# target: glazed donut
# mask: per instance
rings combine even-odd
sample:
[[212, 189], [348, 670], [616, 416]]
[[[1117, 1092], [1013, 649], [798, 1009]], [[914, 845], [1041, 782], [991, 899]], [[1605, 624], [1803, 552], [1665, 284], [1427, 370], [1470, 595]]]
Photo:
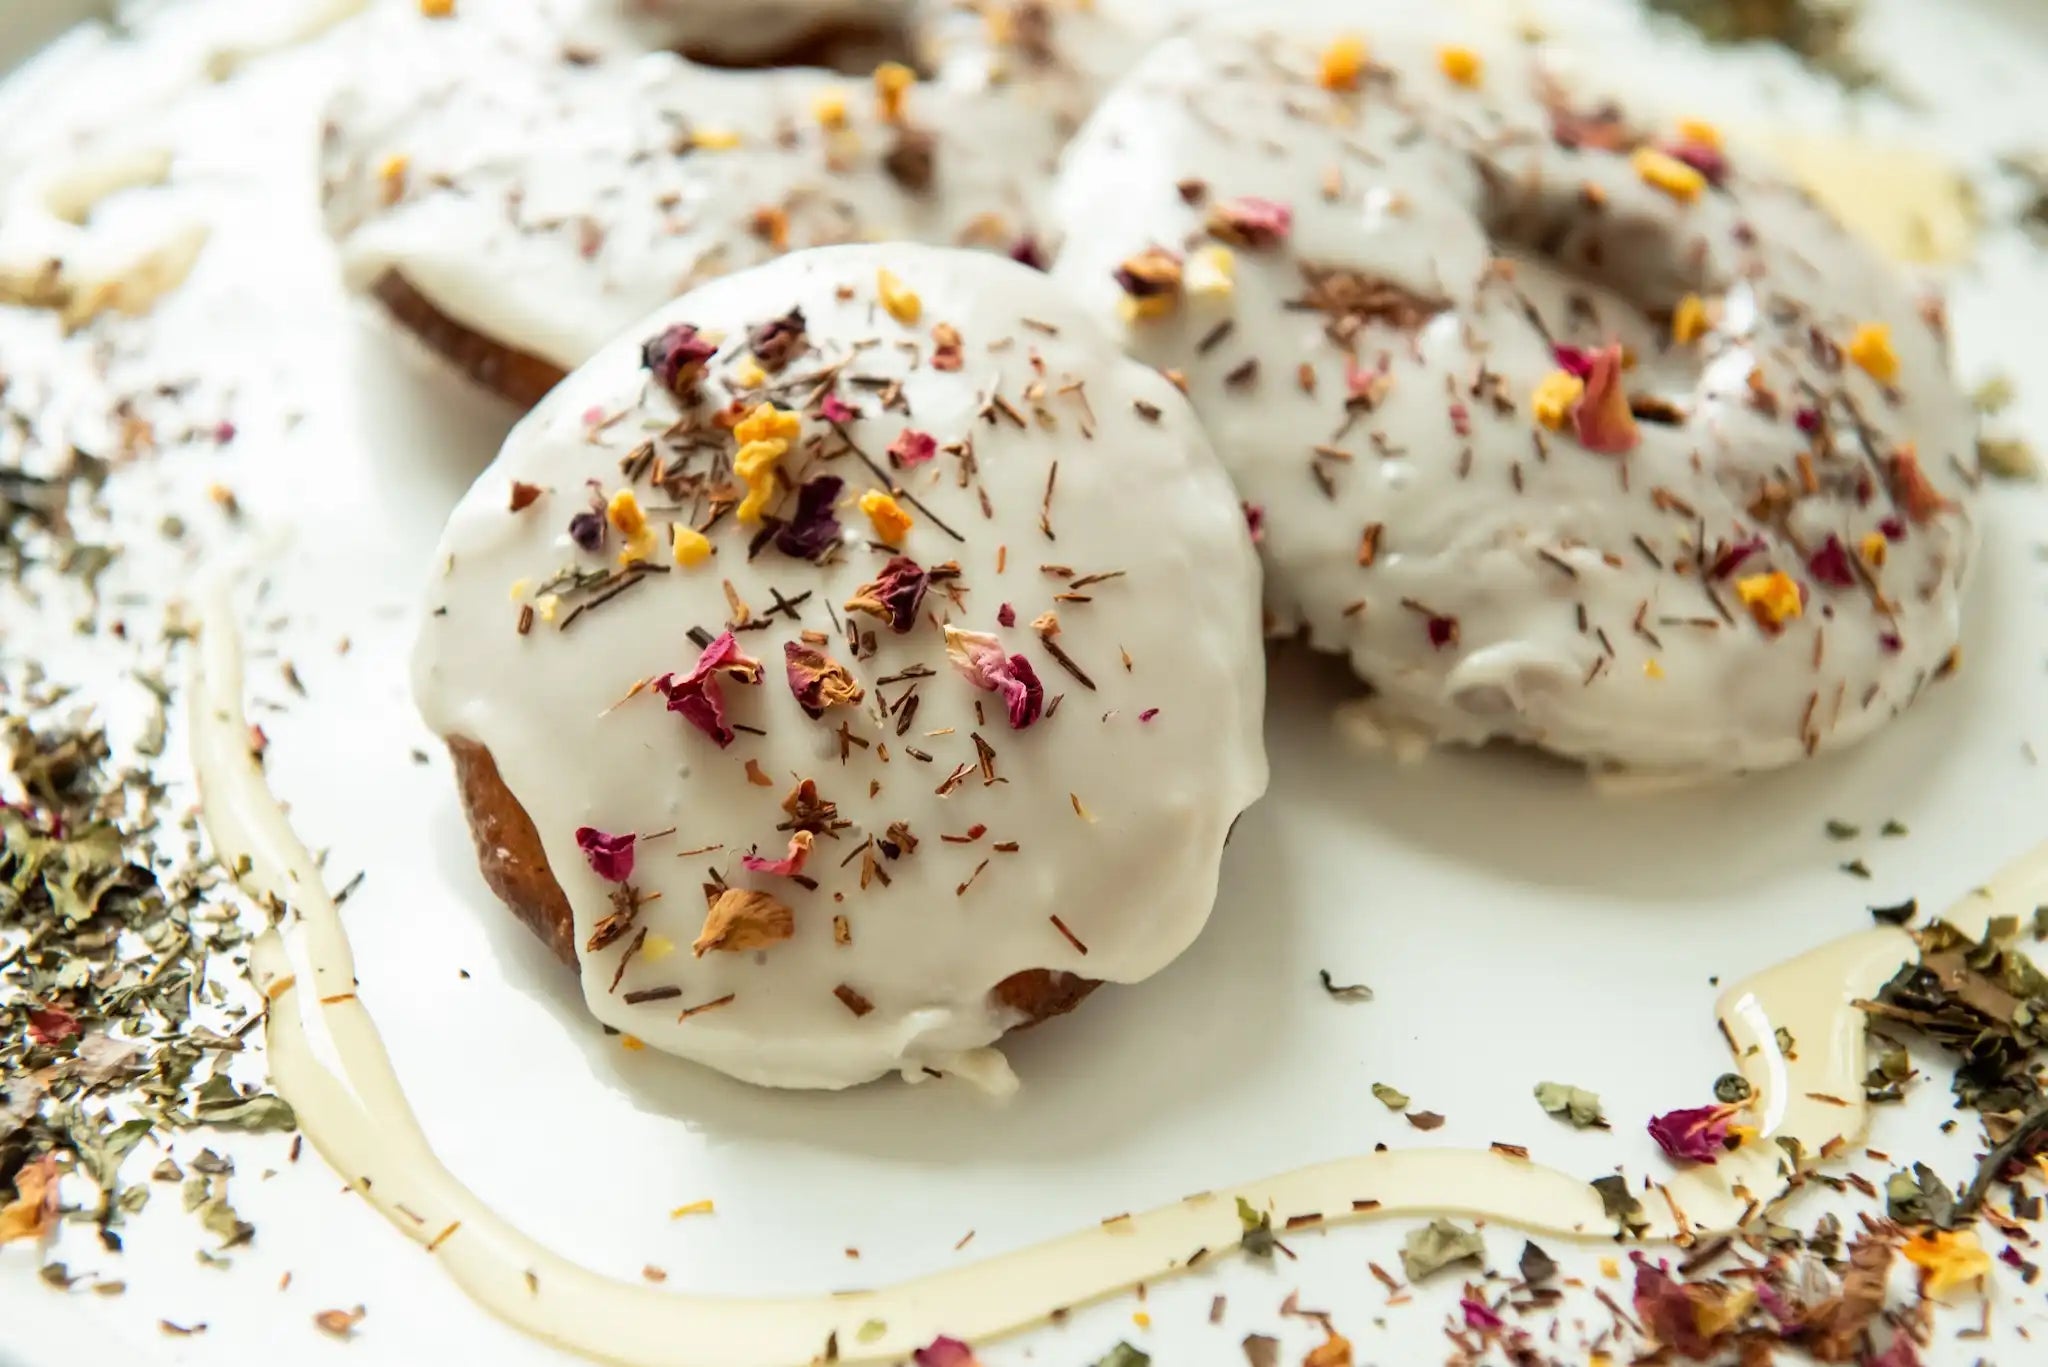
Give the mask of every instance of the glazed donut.
[[536, 51], [530, 35], [509, 39], [490, 25], [465, 42], [452, 25], [425, 26], [385, 72], [337, 99], [325, 124], [324, 207], [350, 285], [375, 297], [406, 327], [488, 387], [524, 405], [644, 313], [698, 283], [797, 247], [891, 239], [978, 246], [1037, 262], [1039, 203], [1060, 149], [1113, 67], [1135, 55], [1135, 43], [1114, 46], [1108, 11], [1032, 5], [1032, 21], [977, 22], [973, 35], [933, 19], [927, 51], [941, 79], [915, 83], [907, 66], [885, 64], [866, 82], [812, 69], [741, 71], [705, 68], [664, 52], [598, 60]]
[[[1055, 295], [1042, 274], [986, 253], [892, 244], [807, 250], [697, 288], [602, 349], [523, 420], [449, 521], [416, 655], [415, 688], [424, 717], [450, 743], [487, 882], [563, 957], [577, 960], [592, 1013], [638, 1040], [763, 1085], [842, 1088], [893, 1071], [1007, 1075], [985, 1048], [1008, 1028], [1070, 1007], [1096, 982], [1146, 978], [1184, 949], [1207, 919], [1226, 830], [1265, 785], [1257, 563], [1237, 501], [1183, 397]], [[1153, 534], [1129, 536], [1140, 509]]]
[[1638, 120], [1585, 94], [1525, 47], [1492, 49], [1420, 24], [1361, 33], [1330, 20], [1287, 25], [1230, 15], [1201, 21], [1153, 50], [1100, 108], [1064, 160], [1053, 217], [1065, 240], [1055, 275], [1141, 357], [1184, 384], [1259, 527], [1271, 628], [1349, 657], [1385, 730], [1447, 742], [1524, 741], [1589, 765], [1696, 774], [1769, 768], [1865, 736], [1951, 667], [1973, 547], [1974, 413], [1947, 366], [1942, 315], [1808, 199], [1697, 121]]

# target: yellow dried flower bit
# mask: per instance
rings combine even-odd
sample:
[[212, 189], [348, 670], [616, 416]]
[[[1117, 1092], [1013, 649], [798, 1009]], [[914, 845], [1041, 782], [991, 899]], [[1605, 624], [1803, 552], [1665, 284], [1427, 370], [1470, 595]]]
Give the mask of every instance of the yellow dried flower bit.
[[701, 564], [713, 554], [711, 543], [701, 532], [678, 523], [671, 526], [671, 550], [674, 561], [678, 566], [689, 567]]
[[916, 323], [922, 315], [921, 298], [888, 269], [882, 268], [877, 271], [878, 296], [885, 310], [897, 321], [907, 325]]
[[1859, 541], [1859, 554], [1864, 563], [1871, 568], [1878, 568], [1883, 566], [1886, 560], [1889, 542], [1882, 532], [1872, 531], [1865, 534]]
[[821, 91], [814, 97], [811, 108], [812, 116], [818, 124], [827, 129], [836, 130], [844, 128], [848, 120], [848, 104], [845, 92], [835, 88]]
[[1681, 345], [1690, 344], [1706, 334], [1711, 325], [1709, 312], [1705, 303], [1697, 294], [1687, 293], [1674, 308], [1671, 328], [1672, 340]]
[[550, 593], [542, 595], [534, 602], [541, 621], [552, 624], [556, 619], [560, 603], [559, 595]]
[[914, 524], [913, 520], [891, 495], [878, 490], [870, 490], [862, 495], [859, 501], [860, 510], [867, 515], [879, 539], [892, 547], [898, 546]]
[[1483, 60], [1478, 53], [1467, 47], [1455, 45], [1447, 45], [1439, 49], [1438, 58], [1440, 68], [1448, 79], [1460, 85], [1475, 87], [1480, 84], [1483, 74]]
[[1137, 1327], [1142, 1329], [1151, 1327], [1152, 1319], [1148, 1312], [1140, 1310], [1132, 1313], [1132, 1323]]
[[882, 63], [874, 69], [873, 77], [881, 117], [890, 122], [900, 122], [904, 114], [908, 92], [916, 81], [916, 72], [906, 65], [894, 61]]
[[1665, 676], [1665, 671], [1657, 659], [1653, 657], [1644, 659], [1643, 672], [1646, 677], [1652, 680], [1662, 680]]
[[1552, 430], [1561, 430], [1570, 420], [1573, 410], [1583, 397], [1585, 390], [1584, 380], [1559, 368], [1546, 375], [1533, 391], [1531, 401], [1532, 414], [1539, 424]]
[[418, 0], [419, 13], [424, 17], [432, 19], [441, 19], [453, 17], [456, 9], [456, 0]]
[[652, 526], [644, 526], [637, 532], [629, 536], [618, 557], [620, 565], [629, 565], [653, 560], [659, 542]]
[[1599, 1268], [1602, 1275], [1607, 1278], [1612, 1279], [1618, 1278], [1620, 1274], [1619, 1262], [1614, 1257], [1602, 1257], [1599, 1261]]
[[1235, 286], [1235, 254], [1227, 247], [1218, 244], [1202, 247], [1191, 254], [1183, 271], [1183, 289], [1191, 297], [1226, 298], [1233, 294]]
[[719, 128], [703, 128], [694, 130], [691, 135], [691, 143], [698, 149], [710, 151], [726, 151], [738, 148], [741, 144], [741, 136], [736, 130]]
[[793, 441], [801, 434], [801, 418], [796, 411], [781, 409], [769, 402], [763, 402], [754, 406], [733, 428], [735, 438], [743, 445], [759, 442], [779, 440], [786, 442]]
[[669, 1217], [673, 1220], [695, 1215], [715, 1214], [715, 1205], [713, 1200], [707, 1198], [688, 1203], [669, 1211]]
[[1703, 173], [1673, 156], [1649, 147], [1640, 147], [1632, 154], [1631, 163], [1638, 176], [1646, 183], [1682, 202], [1695, 201], [1707, 186], [1707, 180]]
[[747, 491], [735, 513], [743, 525], [757, 524], [775, 492], [775, 471], [788, 449], [787, 441], [780, 439], [750, 441], [740, 447], [734, 458], [735, 472], [746, 486]]
[[1681, 142], [1704, 146], [1716, 150], [1722, 150], [1725, 142], [1718, 126], [1706, 120], [1688, 117], [1679, 119], [1676, 124], [1676, 131]]
[[384, 158], [377, 171], [382, 202], [387, 205], [395, 204], [405, 193], [410, 162], [408, 157], [401, 153], [394, 153]]
[[646, 1048], [644, 1042], [636, 1036], [629, 1034], [621, 1034], [620, 1040], [621, 1047], [628, 1052], [639, 1052]]
[[733, 384], [740, 389], [754, 389], [766, 384], [768, 378], [767, 373], [753, 356], [749, 355], [740, 359], [734, 366], [730, 377]]
[[1949, 1231], [1926, 1231], [1906, 1241], [1900, 1248], [1906, 1260], [1923, 1270], [1923, 1294], [1936, 1297], [1983, 1278], [1992, 1268], [1992, 1257], [1979, 1245], [1975, 1232], [1966, 1229]]
[[624, 488], [614, 493], [608, 501], [606, 512], [607, 519], [614, 528], [627, 537], [635, 536], [647, 527], [647, 519], [632, 488]]
[[1787, 621], [1802, 616], [1803, 600], [1799, 585], [1782, 570], [1742, 577], [1735, 586], [1740, 600], [1751, 612], [1760, 625], [1774, 631]]
[[530, 586], [530, 580], [523, 578], [515, 580], [511, 583], [509, 596], [514, 601], [518, 601], [524, 598]]
[[1882, 323], [1872, 322], [1860, 325], [1843, 348], [1850, 359], [1882, 384], [1891, 385], [1896, 379], [1901, 365], [1892, 345], [1888, 326]]
[[643, 943], [639, 958], [644, 962], [657, 962], [670, 956], [676, 951], [676, 943], [668, 937], [650, 932]]
[[1351, 90], [1356, 87], [1367, 60], [1368, 50], [1363, 38], [1353, 33], [1338, 37], [1322, 50], [1319, 61], [1318, 84], [1325, 89], [1335, 91]]

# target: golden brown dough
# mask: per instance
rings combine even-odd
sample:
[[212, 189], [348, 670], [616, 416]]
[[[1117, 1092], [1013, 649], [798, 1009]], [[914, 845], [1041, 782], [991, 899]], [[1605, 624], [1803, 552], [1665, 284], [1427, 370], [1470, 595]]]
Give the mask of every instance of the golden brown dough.
[[399, 274], [388, 270], [371, 286], [371, 292], [401, 327], [480, 385], [523, 409], [531, 407], [563, 378], [564, 372], [548, 361], [494, 341], [455, 322], [440, 311]]
[[[503, 781], [488, 749], [458, 736], [448, 743], [482, 875], [490, 889], [564, 962], [573, 967], [577, 962], [572, 911], [550, 868], [536, 828]], [[1021, 1027], [1071, 1011], [1098, 986], [1097, 981], [1043, 968], [1015, 973], [992, 988], [994, 998], [1023, 1017]]]

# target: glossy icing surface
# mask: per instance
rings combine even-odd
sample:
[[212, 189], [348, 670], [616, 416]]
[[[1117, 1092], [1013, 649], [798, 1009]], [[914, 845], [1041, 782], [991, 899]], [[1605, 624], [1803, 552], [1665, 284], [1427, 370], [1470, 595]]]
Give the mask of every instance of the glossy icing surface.
[[814, 69], [730, 70], [704, 67], [662, 51], [634, 53], [630, 36], [565, 55], [563, 31], [529, 15], [482, 8], [445, 22], [394, 13], [371, 27], [362, 85], [344, 92], [330, 109], [323, 170], [325, 211], [351, 285], [365, 287], [395, 271], [459, 325], [571, 369], [623, 327], [697, 283], [805, 246], [898, 239], [1035, 255], [1042, 195], [1060, 149], [1108, 79], [1133, 58], [1152, 9], [1125, 0], [1121, 7], [1016, 6], [1038, 17], [1025, 24], [1003, 6], [934, 5], [918, 34], [936, 75], [886, 99], [875, 82]]
[[[765, 1084], [842, 1087], [896, 1069], [1005, 1069], [979, 1051], [1015, 1022], [987, 993], [1012, 973], [1044, 967], [1111, 982], [1145, 978], [1186, 948], [1209, 914], [1225, 831], [1265, 785], [1256, 564], [1237, 503], [1183, 399], [1052, 294], [1041, 274], [980, 254], [892, 245], [807, 252], [700, 288], [613, 343], [530, 414], [451, 518], [417, 655], [416, 693], [434, 729], [482, 743], [535, 823], [576, 916], [586, 997], [600, 1019], [653, 1045]], [[765, 892], [792, 914], [794, 933], [759, 950], [704, 949], [708, 904], [726, 887]], [[641, 342], [683, 322], [724, 341], [693, 404], [649, 381]], [[723, 722], [679, 696], [705, 645], [724, 632], [762, 671], [730, 670], [713, 687]], [[641, 836], [625, 882], [607, 882], [577, 844], [578, 828]], [[778, 357], [756, 328], [801, 309], [805, 332]], [[790, 874], [742, 864], [786, 860], [800, 843], [812, 848]], [[754, 464], [762, 440], [787, 446], [766, 474]], [[781, 408], [779, 436], [763, 438], [762, 402]], [[618, 514], [626, 489], [648, 525]], [[680, 541], [715, 554], [678, 564]]]
[[[1587, 763], [1689, 773], [1768, 768], [1865, 735], [1908, 704], [1950, 661], [1973, 547], [1974, 413], [1949, 372], [1939, 320], [1876, 256], [1709, 128], [1628, 118], [1558, 80], [1522, 46], [1467, 47], [1457, 24], [1350, 32], [1342, 20], [1275, 26], [1244, 15], [1207, 20], [1161, 44], [1101, 107], [1064, 161], [1055, 217], [1065, 240], [1055, 274], [1146, 361], [1179, 372], [1244, 497], [1261, 512], [1271, 626], [1350, 657], [1387, 724], [1447, 741], [1524, 740]], [[1584, 370], [1615, 344], [1626, 356], [1600, 431]], [[1157, 247], [1176, 283], [1127, 286], [1127, 263]], [[1539, 412], [1538, 387], [1561, 384], [1573, 404]]]

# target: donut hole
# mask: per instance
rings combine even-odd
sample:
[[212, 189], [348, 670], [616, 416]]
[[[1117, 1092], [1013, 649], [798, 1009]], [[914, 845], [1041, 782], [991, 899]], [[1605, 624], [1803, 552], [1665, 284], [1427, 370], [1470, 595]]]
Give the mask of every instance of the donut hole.
[[823, 69], [851, 76], [868, 76], [881, 64], [891, 62], [917, 66], [917, 45], [909, 28], [901, 19], [879, 17], [872, 19], [845, 18], [827, 21], [770, 50], [734, 49], [709, 40], [685, 41], [669, 49], [699, 66], [725, 70], [756, 71], [793, 67]]

